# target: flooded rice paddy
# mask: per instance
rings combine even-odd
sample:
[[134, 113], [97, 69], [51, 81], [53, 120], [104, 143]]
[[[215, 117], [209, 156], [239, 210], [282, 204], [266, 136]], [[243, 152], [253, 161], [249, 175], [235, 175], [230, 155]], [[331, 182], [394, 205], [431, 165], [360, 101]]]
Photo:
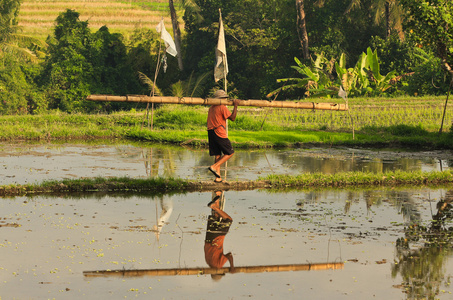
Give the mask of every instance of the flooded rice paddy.
[[[451, 283], [453, 267], [451, 245], [453, 188], [436, 188], [346, 190], [278, 191], [263, 190], [243, 191], [223, 190], [225, 201], [224, 210], [233, 220], [224, 241], [224, 253], [232, 252], [236, 272], [229, 272], [229, 261], [224, 264], [223, 275], [213, 275], [206, 261], [205, 244], [212, 192], [165, 195], [107, 194], [62, 195], [4, 198], [0, 199], [0, 299], [247, 299], [452, 299]], [[204, 170], [211, 160], [203, 151], [163, 148], [152, 148], [152, 160], [147, 147], [95, 145], [16, 145], [3, 147], [1, 158], [3, 184], [10, 182], [37, 182], [48, 179], [112, 176], [146, 177], [171, 175], [186, 178], [211, 178]], [[229, 178], [255, 179], [261, 174], [310, 171], [329, 172], [363, 169], [382, 170], [400, 168], [406, 170], [432, 170], [451, 168], [451, 161], [441, 153], [394, 153], [381, 151], [340, 149], [295, 150], [238, 152], [228, 167]], [[188, 270], [195, 275], [182, 275]], [[300, 271], [287, 271], [299, 267]]]
[[[208, 268], [204, 252], [207, 218], [211, 211], [206, 205], [211, 199], [212, 193], [191, 193], [186, 195], [146, 196], [127, 196], [101, 195], [53, 197], [45, 196], [2, 199], [0, 225], [0, 293], [3, 299], [128, 299], [132, 298], [173, 299], [237, 299], [242, 298], [271, 299], [371, 299], [452, 299], [451, 279], [453, 268], [451, 247], [439, 247], [425, 231], [409, 230], [409, 225], [416, 224], [434, 233], [433, 215], [438, 214], [437, 202], [452, 196], [452, 191], [422, 189], [414, 191], [371, 190], [358, 192], [343, 191], [271, 193], [264, 191], [225, 191], [225, 211], [232, 217], [233, 222], [224, 242], [224, 253], [232, 252], [235, 267], [338, 263], [338, 268], [323, 270], [249, 273], [245, 271], [216, 277], [208, 274], [188, 275], [147, 275], [150, 270]], [[97, 275], [94, 271], [120, 270], [125, 273]], [[451, 229], [451, 223], [441, 223], [442, 230]]]
[[[207, 166], [212, 165], [212, 159], [204, 149], [187, 149], [180, 147], [121, 145], [100, 144], [96, 145], [78, 144], [2, 144], [0, 148], [0, 177], [3, 184], [20, 184], [41, 182], [45, 180], [82, 178], [83, 177], [122, 177], [143, 178], [155, 176], [169, 176], [188, 179], [204, 180], [211, 179], [212, 174], [206, 171]], [[310, 149], [261, 150], [237, 150], [234, 156], [228, 161], [227, 180], [255, 180], [260, 176], [271, 174], [294, 174], [319, 172], [329, 174], [337, 172], [358, 171], [383, 172], [396, 170], [411, 171], [438, 171], [451, 169], [453, 165], [453, 151], [435, 151], [415, 152], [338, 148], [312, 148]]]

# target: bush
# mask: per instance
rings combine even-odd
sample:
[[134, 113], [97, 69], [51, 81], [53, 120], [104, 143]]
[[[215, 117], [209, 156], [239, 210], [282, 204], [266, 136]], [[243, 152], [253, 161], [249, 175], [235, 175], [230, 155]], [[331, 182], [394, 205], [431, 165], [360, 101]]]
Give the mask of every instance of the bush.
[[405, 89], [408, 94], [416, 96], [429, 95], [441, 95], [445, 94], [448, 90], [449, 83], [449, 79], [446, 72], [441, 67], [441, 63], [440, 59], [435, 57], [431, 55], [429, 59], [424, 62], [417, 67], [416, 66], [415, 72], [408, 80], [408, 84]]
[[3, 59], [3, 64], [0, 68], [0, 114], [23, 114], [46, 111], [47, 104], [42, 94], [33, 83], [33, 78], [27, 78], [27, 76], [30, 66], [26, 63], [20, 62], [12, 55], [4, 54]]
[[385, 130], [389, 133], [396, 136], [403, 136], [410, 137], [408, 136], [417, 137], [424, 136], [428, 135], [428, 133], [422, 126], [422, 125], [415, 126], [401, 125], [397, 125], [393, 126], [390, 126]]

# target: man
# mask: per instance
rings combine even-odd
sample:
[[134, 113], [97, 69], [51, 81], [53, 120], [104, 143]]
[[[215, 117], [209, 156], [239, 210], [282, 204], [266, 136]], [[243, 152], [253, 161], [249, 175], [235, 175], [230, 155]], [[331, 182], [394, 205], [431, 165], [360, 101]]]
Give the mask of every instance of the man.
[[[209, 108], [207, 122], [209, 149], [210, 156], [215, 156], [215, 163], [208, 168], [215, 176], [215, 182], [223, 182], [220, 173], [220, 167], [233, 156], [234, 152], [233, 148], [227, 134], [226, 127], [226, 120], [235, 121], [237, 113], [237, 107], [240, 101], [236, 99], [233, 102], [234, 108], [232, 114], [225, 105], [214, 105]], [[219, 99], [228, 98], [228, 94], [223, 90], [219, 90], [215, 92], [214, 97]]]
[[223, 253], [223, 245], [225, 237], [228, 232], [233, 220], [226, 212], [222, 210], [220, 202], [223, 192], [219, 190], [213, 193], [213, 200], [207, 205], [212, 209], [212, 214], [209, 216], [208, 221], [204, 249], [206, 262], [211, 268], [220, 269], [228, 261], [230, 265], [230, 272], [234, 273], [235, 271], [234, 267], [233, 256], [230, 252], [226, 254]]

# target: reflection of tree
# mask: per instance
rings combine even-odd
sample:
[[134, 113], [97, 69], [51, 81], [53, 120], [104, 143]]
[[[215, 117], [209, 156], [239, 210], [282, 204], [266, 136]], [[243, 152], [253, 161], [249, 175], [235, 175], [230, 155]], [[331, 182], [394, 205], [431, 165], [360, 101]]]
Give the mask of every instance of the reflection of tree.
[[162, 148], [164, 149], [156, 148], [142, 148], [142, 154], [144, 161], [146, 173], [148, 177], [153, 177], [159, 175], [159, 168], [162, 163], [163, 169], [163, 176], [168, 177], [174, 176], [176, 168], [175, 160], [172, 149], [168, 148]]
[[410, 224], [419, 224], [421, 220], [421, 216], [419, 211], [413, 200], [407, 192], [400, 192], [395, 196], [396, 202], [399, 208], [401, 213], [405, 219], [405, 220], [409, 220], [406, 222]]
[[[452, 218], [453, 189], [446, 193], [446, 197], [437, 204], [437, 212], [433, 217], [431, 224], [427, 226], [421, 226], [414, 224], [406, 228], [404, 238], [399, 238], [396, 242], [396, 261], [392, 268], [392, 276], [394, 277], [399, 273], [403, 279], [403, 286], [406, 290], [408, 299], [434, 299], [439, 293], [441, 284], [444, 279], [445, 271], [444, 266], [452, 251], [453, 231], [453, 227], [448, 227], [448, 223]], [[416, 246], [422, 244], [415, 249], [411, 249], [410, 245], [411, 243]]]
[[[327, 174], [334, 174], [341, 170], [342, 172], [355, 171], [366, 171], [375, 173], [382, 172], [393, 171], [399, 169], [406, 171], [419, 170], [421, 167], [421, 160], [412, 158], [405, 158], [391, 159], [370, 157], [365, 153], [353, 154], [335, 153], [326, 153], [321, 150], [313, 153], [307, 152], [295, 153], [284, 153], [278, 156], [282, 165], [292, 166], [293, 165], [303, 169], [306, 172], [321, 172]], [[431, 164], [435, 164], [434, 159]], [[370, 154], [372, 157], [374, 154]]]
[[[145, 168], [146, 175], [149, 177], [160, 176], [164, 176], [169, 177], [174, 176], [176, 169], [176, 159], [178, 152], [174, 148], [168, 147], [120, 147], [116, 147], [117, 151], [124, 157], [138, 159], [143, 161]], [[159, 168], [162, 167], [161, 175], [159, 173]]]

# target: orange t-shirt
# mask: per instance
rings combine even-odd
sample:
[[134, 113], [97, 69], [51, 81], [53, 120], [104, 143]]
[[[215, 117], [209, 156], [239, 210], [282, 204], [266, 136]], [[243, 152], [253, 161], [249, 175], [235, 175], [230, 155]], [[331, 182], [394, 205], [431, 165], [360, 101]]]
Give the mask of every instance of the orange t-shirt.
[[231, 115], [231, 113], [225, 105], [214, 105], [209, 108], [207, 122], [207, 129], [210, 130], [214, 129], [216, 134], [220, 137], [223, 138], [227, 138], [226, 125], [226, 121]]
[[224, 264], [228, 261], [228, 259], [223, 253], [223, 244], [225, 236], [226, 235], [223, 235], [216, 238], [211, 242], [205, 242], [204, 250], [205, 252], [205, 259], [207, 264], [212, 268], [218, 268], [216, 269], [222, 268]]

